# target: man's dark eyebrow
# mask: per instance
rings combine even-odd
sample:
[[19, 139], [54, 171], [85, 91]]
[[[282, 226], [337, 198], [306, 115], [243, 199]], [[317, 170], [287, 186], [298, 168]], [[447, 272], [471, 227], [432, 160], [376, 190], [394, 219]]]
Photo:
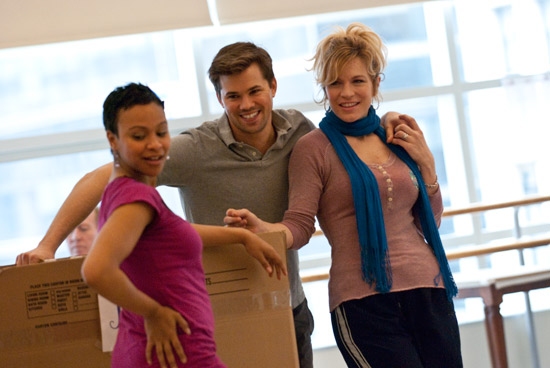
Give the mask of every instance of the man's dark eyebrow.
[[262, 89], [265, 88], [261, 85], [256, 85], [252, 86], [252, 87], [247, 90], [250, 91], [258, 89]]

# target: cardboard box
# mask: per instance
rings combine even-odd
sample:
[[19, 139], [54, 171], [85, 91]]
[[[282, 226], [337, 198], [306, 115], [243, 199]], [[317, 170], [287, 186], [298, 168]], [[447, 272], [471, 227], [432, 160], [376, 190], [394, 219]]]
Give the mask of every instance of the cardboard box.
[[97, 294], [83, 282], [80, 273], [82, 258], [58, 260], [35, 265], [17, 267], [9, 266], [0, 268], [0, 365], [7, 367], [61, 367], [106, 368], [110, 367], [110, 354], [101, 352], [101, 348]]
[[[282, 277], [280, 281], [274, 276], [270, 278], [258, 262], [247, 254], [242, 245], [228, 245], [217, 247], [208, 247], [204, 249], [203, 261], [206, 278], [207, 289], [211, 299], [215, 318], [215, 337], [219, 356], [229, 368], [290, 368], [299, 367], [291, 304], [288, 277]], [[273, 246], [286, 261], [285, 236], [283, 232], [261, 234], [261, 236]]]
[[[57, 260], [36, 265], [18, 267], [10, 266], [0, 268], [0, 360], [2, 366], [31, 368], [66, 367], [101, 368], [110, 366], [110, 354], [102, 351], [101, 333], [97, 294], [85, 285], [80, 275], [82, 258]], [[270, 278], [257, 261], [249, 256], [241, 244], [205, 248], [203, 257], [207, 288], [211, 299], [215, 317], [215, 337], [219, 355], [229, 368], [260, 367], [264, 368], [299, 367], [298, 362], [288, 281], [284, 276], [281, 281], [274, 277]], [[286, 251], [283, 233], [276, 232], [261, 235], [285, 258]]]

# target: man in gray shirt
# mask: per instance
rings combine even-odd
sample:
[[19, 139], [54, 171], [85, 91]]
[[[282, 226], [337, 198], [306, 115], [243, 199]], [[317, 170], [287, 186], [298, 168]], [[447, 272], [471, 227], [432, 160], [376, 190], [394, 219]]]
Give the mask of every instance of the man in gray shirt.
[[[171, 139], [170, 159], [166, 163], [158, 184], [172, 186], [178, 188], [187, 220], [193, 223], [223, 225], [223, 218], [227, 209], [235, 206], [253, 209], [267, 218], [278, 221], [282, 219], [288, 203], [288, 180], [287, 173], [289, 156], [297, 140], [316, 127], [302, 114], [295, 110], [273, 110], [273, 100], [278, 86], [272, 70], [271, 59], [266, 51], [250, 43], [235, 43], [221, 49], [215, 57], [209, 70], [209, 76], [215, 88], [218, 99], [226, 111], [218, 120], [206, 122]], [[311, 336], [313, 329], [313, 318], [307, 304], [299, 273], [298, 251], [287, 250], [287, 264], [299, 357], [301, 367], [313, 367]]]

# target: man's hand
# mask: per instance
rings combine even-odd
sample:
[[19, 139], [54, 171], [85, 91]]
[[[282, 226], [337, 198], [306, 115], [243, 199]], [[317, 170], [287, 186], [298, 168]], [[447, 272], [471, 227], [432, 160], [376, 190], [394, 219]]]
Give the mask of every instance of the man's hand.
[[38, 247], [30, 251], [25, 252], [18, 255], [16, 259], [16, 265], [20, 266], [21, 265], [34, 264], [43, 262], [49, 259], [54, 259], [55, 253], [49, 250], [42, 248], [39, 245]]

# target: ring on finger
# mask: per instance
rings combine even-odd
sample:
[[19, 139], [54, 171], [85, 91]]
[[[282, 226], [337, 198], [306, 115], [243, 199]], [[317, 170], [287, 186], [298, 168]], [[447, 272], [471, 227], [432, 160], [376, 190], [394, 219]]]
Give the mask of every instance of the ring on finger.
[[403, 137], [402, 135], [401, 139], [406, 140], [407, 140], [407, 139], [409, 135], [405, 132], [403, 132]]

